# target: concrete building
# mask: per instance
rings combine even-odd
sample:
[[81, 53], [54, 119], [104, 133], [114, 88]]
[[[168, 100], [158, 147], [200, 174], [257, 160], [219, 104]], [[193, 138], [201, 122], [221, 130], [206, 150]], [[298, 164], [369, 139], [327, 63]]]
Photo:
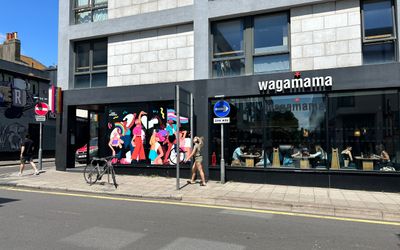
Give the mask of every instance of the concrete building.
[[[203, 135], [206, 139], [204, 150], [204, 163], [209, 178], [219, 179], [220, 138], [219, 125], [213, 124], [213, 107], [222, 94], [231, 105], [230, 124], [226, 125], [225, 148], [227, 180], [234, 180], [303, 185], [390, 190], [394, 189], [400, 167], [400, 146], [395, 142], [399, 136], [399, 83], [398, 0], [340, 0], [336, 1], [306, 0], [275, 1], [235, 0], [108, 0], [99, 1], [84, 0], [80, 1], [59, 1], [59, 44], [58, 83], [64, 90], [64, 110], [57, 134], [58, 145], [68, 145], [57, 148], [57, 169], [62, 170], [74, 166], [74, 152], [91, 138], [98, 138], [99, 153], [103, 155], [114, 153], [120, 158], [118, 170], [122, 172], [173, 174], [171, 144], [159, 150], [155, 138], [162, 134], [169, 119], [174, 117], [175, 85], [194, 95], [194, 124], [184, 121], [181, 128], [190, 134]], [[88, 118], [92, 122], [77, 129], [76, 124], [78, 110], [88, 110]], [[247, 145], [247, 155], [240, 156], [236, 165], [231, 156], [240, 144]], [[133, 130], [135, 121], [141, 125], [142, 133]], [[392, 160], [384, 159], [382, 151], [388, 152]], [[186, 148], [190, 148], [190, 140], [182, 141]], [[347, 145], [352, 147], [352, 156], [345, 150]], [[170, 116], [163, 116], [164, 110], [170, 110]], [[155, 150], [157, 156], [164, 156], [152, 159]], [[190, 171], [187, 165], [182, 171]], [[138, 114], [145, 111], [144, 118]], [[192, 132], [189, 125], [195, 125]]]

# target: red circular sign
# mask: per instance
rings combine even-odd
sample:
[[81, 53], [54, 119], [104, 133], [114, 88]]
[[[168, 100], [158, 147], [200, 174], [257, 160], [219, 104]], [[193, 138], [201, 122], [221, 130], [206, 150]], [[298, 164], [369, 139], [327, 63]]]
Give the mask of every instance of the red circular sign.
[[40, 116], [45, 116], [48, 112], [49, 109], [47, 104], [45, 103], [39, 103], [35, 105], [35, 113]]

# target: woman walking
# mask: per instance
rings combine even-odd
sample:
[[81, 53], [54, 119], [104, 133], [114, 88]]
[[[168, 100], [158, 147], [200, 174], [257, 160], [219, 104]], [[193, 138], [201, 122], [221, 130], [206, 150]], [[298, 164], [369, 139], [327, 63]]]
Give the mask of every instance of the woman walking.
[[193, 150], [189, 156], [185, 159], [185, 163], [186, 162], [191, 158], [194, 156], [195, 162], [192, 167], [192, 173], [191, 180], [188, 181], [188, 183], [193, 184], [195, 183], [196, 172], [199, 171], [201, 179], [201, 186], [206, 186], [205, 177], [202, 164], [203, 158], [201, 154], [201, 149], [203, 145], [203, 137], [199, 137], [197, 136], [193, 138], [194, 146]]

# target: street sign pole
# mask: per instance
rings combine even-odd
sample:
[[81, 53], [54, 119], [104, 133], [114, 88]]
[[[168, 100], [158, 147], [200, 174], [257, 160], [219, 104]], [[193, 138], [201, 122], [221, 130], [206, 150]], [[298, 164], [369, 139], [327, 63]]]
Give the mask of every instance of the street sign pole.
[[34, 112], [35, 110], [36, 118], [35, 116], [37, 123], [38, 121], [40, 126], [39, 137], [39, 150], [38, 154], [39, 170], [42, 170], [42, 151], [43, 131], [43, 123], [46, 119], [46, 114], [47, 114], [49, 109], [47, 104], [45, 103], [36, 103]]
[[40, 122], [40, 128], [39, 145], [38, 159], [39, 163], [39, 170], [42, 170], [42, 146], [43, 124], [44, 123]]
[[179, 152], [180, 146], [179, 144], [180, 142], [180, 102], [179, 89], [179, 85], [176, 85], [176, 101], [177, 127], [177, 133], [176, 140], [177, 138], [176, 145], [176, 155], [177, 153], [176, 160], [176, 190], [180, 190], [180, 172], [179, 174], [180, 168], [179, 164], [180, 162], [180, 150]]
[[225, 184], [225, 168], [224, 151], [224, 124], [221, 124], [221, 154], [220, 167], [220, 171], [221, 183], [224, 184]]
[[[219, 118], [214, 118], [214, 124], [221, 124], [221, 149], [220, 170], [220, 180], [221, 184], [225, 184], [225, 179], [226, 181], [225, 174], [225, 170], [224, 149], [224, 124], [226, 123], [230, 123], [230, 118], [226, 116], [228, 116], [230, 112], [230, 104], [222, 99], [221, 100], [217, 102], [214, 106], [214, 114]], [[222, 97], [224, 96], [220, 96], [218, 97]]]

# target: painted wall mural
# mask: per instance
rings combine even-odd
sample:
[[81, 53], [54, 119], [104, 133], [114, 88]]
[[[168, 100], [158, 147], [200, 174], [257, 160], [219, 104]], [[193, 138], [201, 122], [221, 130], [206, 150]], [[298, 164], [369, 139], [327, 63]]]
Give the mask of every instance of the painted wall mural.
[[187, 117], [180, 117], [180, 149], [176, 151], [177, 125], [176, 111], [166, 105], [153, 105], [128, 105], [125, 107], [117, 106], [109, 108], [107, 125], [108, 131], [108, 147], [113, 155], [118, 156], [113, 162], [124, 165], [134, 165], [138, 163], [145, 163], [155, 165], [172, 165], [176, 164], [178, 158], [182, 161], [186, 156], [190, 154], [191, 146], [189, 120]]
[[20, 150], [20, 146], [26, 133], [27, 133], [27, 127], [19, 123], [15, 122], [7, 125], [0, 125], [0, 151], [16, 151]]

